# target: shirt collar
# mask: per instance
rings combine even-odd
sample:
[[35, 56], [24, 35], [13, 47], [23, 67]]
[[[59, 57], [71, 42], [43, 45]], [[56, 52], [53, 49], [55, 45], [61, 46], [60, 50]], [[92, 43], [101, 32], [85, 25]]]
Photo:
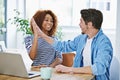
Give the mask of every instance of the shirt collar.
[[100, 29], [96, 35], [93, 37], [96, 38], [103, 33], [102, 29]]

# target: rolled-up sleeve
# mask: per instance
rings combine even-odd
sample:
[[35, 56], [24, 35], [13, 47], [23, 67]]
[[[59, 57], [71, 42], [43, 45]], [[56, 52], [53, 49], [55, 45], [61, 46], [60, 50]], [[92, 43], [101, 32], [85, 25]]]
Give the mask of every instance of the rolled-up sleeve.
[[111, 44], [109, 40], [107, 39], [103, 39], [105, 40], [102, 40], [100, 44], [97, 44], [97, 46], [100, 46], [93, 50], [96, 51], [93, 53], [97, 52], [96, 55], [93, 56], [97, 56], [94, 58], [93, 66], [92, 64], [91, 68], [94, 75], [100, 75], [104, 74], [109, 70], [113, 55], [113, 49]]

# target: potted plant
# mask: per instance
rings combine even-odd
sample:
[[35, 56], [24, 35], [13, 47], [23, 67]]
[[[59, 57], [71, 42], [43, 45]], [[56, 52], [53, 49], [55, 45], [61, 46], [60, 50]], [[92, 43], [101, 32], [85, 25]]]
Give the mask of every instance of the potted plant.
[[0, 34], [3, 34], [2, 28], [4, 27], [4, 23], [0, 20]]
[[20, 18], [20, 12], [16, 9], [14, 9], [14, 11], [16, 15], [17, 16], [13, 16], [15, 17], [9, 19], [8, 21], [12, 21], [11, 24], [15, 24], [17, 28], [17, 31], [22, 31], [24, 36], [26, 34], [32, 35], [32, 32], [29, 26], [29, 20], [28, 19]]
[[21, 13], [16, 9], [14, 9], [15, 15], [14, 17], [9, 19], [8, 22], [10, 22], [10, 23], [15, 25], [17, 30], [17, 33], [16, 38], [17, 36], [16, 43], [16, 47], [19, 49], [23, 49], [24, 47], [24, 39], [27, 35], [28, 36], [32, 35], [32, 32], [29, 25], [29, 20], [24, 18], [21, 18], [20, 15]]

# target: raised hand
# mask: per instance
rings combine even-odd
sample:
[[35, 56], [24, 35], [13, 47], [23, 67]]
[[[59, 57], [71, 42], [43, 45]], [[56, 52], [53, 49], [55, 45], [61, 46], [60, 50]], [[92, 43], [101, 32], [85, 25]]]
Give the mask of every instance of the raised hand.
[[36, 23], [33, 17], [31, 20], [31, 23], [34, 34], [35, 35], [39, 37], [41, 37], [41, 36], [43, 33]]
[[47, 41], [48, 43], [53, 44], [54, 40], [54, 39], [50, 37], [43, 32], [42, 31], [36, 23], [33, 17], [31, 20], [32, 29], [33, 29], [34, 36], [39, 37], [41, 37]]

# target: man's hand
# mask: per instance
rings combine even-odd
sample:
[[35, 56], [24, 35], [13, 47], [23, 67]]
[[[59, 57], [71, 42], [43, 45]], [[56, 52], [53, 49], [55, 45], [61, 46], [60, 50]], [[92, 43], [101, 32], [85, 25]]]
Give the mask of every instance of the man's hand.
[[72, 71], [72, 67], [67, 67], [63, 65], [57, 65], [55, 68], [56, 71], [59, 72], [70, 73]]

